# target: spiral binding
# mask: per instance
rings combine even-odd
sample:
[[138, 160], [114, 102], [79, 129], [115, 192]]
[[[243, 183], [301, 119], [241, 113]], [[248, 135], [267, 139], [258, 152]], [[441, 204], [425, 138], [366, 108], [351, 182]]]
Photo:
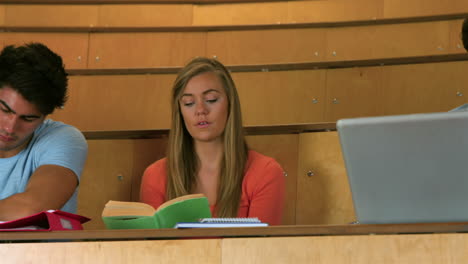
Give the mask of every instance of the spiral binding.
[[204, 218], [199, 220], [200, 223], [261, 223], [261, 221], [256, 217], [252, 217], [254, 218]]

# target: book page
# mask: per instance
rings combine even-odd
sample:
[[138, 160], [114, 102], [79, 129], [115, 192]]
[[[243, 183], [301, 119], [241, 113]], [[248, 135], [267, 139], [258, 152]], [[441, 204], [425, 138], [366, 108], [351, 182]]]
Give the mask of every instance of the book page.
[[177, 202], [190, 199], [206, 197], [202, 194], [188, 194], [190, 195], [186, 195], [175, 198], [171, 200], [167, 201], [159, 206], [156, 211], [156, 212], [168, 206]]
[[144, 203], [136, 202], [128, 202], [116, 201], [110, 200], [105, 206], [102, 215], [103, 217], [116, 216], [152, 216], [155, 212], [154, 208], [150, 205]]

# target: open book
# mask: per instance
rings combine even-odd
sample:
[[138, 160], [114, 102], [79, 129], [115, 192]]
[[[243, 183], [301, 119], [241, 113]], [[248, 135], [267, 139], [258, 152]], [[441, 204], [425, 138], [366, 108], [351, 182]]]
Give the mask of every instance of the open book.
[[102, 218], [105, 224], [108, 229], [143, 229], [166, 228], [173, 228], [177, 222], [189, 222], [196, 221], [201, 218], [206, 218], [211, 217], [210, 207], [207, 198], [202, 194], [192, 194], [175, 198], [164, 203], [155, 209], [150, 205], [139, 202], [132, 202], [110, 201], [106, 204], [102, 213]]

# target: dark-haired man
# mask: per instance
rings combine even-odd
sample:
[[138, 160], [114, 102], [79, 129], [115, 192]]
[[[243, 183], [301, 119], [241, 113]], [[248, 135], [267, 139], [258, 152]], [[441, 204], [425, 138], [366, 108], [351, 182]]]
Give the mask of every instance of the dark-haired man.
[[68, 81], [61, 57], [40, 43], [32, 43], [21, 46], [6, 46], [0, 54], [0, 220], [9, 220], [14, 219], [50, 209], [60, 209], [70, 212], [76, 212], [77, 187], [87, 154], [87, 144], [82, 134], [74, 127], [45, 118], [54, 111], [54, 109], [62, 107], [66, 100]]

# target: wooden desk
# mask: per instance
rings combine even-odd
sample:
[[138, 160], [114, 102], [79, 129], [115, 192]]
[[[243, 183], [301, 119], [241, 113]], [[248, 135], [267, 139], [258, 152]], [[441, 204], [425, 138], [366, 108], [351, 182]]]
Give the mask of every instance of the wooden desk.
[[0, 239], [6, 243], [0, 244], [0, 253], [2, 257], [2, 263], [151, 263], [157, 262], [186, 263], [466, 263], [468, 256], [468, 223], [448, 223], [444, 224], [366, 225], [314, 226], [280, 226], [257, 228], [188, 229], [184, 230], [169, 229], [155, 230], [120, 230], [37, 232], [0, 232]]

